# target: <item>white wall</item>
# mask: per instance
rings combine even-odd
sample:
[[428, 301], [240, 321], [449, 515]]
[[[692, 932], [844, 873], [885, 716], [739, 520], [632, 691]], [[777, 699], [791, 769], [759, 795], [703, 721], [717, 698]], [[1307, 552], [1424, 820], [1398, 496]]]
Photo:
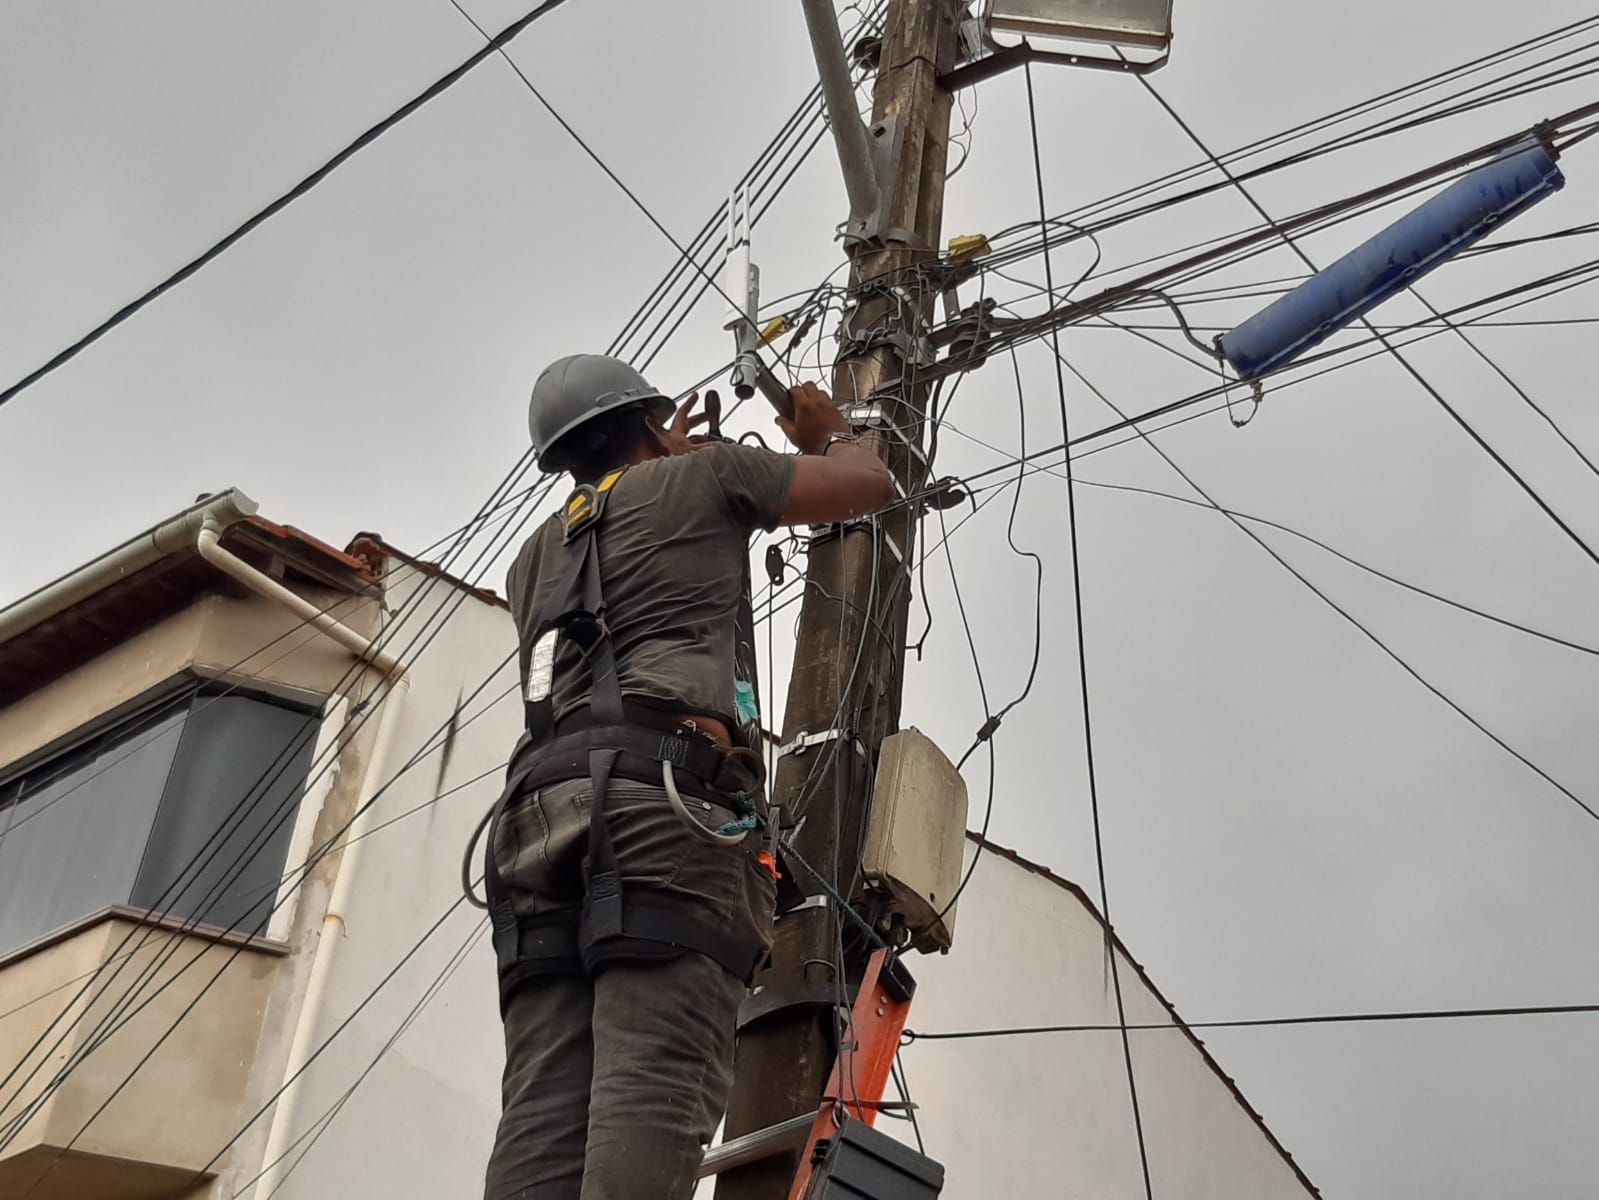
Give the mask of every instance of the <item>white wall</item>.
[[[1121, 1039], [1118, 1031], [911, 1043], [901, 1054], [928, 1152], [947, 1166], [946, 1196], [1082, 1197], [1094, 1200], [1139, 1200], [1145, 1196]], [[1070, 1024], [1115, 1024], [1116, 1012], [1098, 916], [1072, 891], [997, 854], [985, 853], [960, 904], [955, 948], [945, 957], [910, 960], [919, 985], [908, 1028], [928, 1032]], [[1184, 1200], [1275, 1200], [1312, 1194], [1183, 1030], [1134, 1032], [1132, 1050], [1154, 1196]], [[1117, 955], [1128, 1023], [1170, 1022], [1174, 1017], [1124, 956]], [[910, 1141], [899, 1122], [879, 1121], [882, 1128]]]
[[[480, 912], [462, 904], [310, 1067], [294, 1101], [292, 1135], [325, 1130], [277, 1194], [285, 1200], [315, 1200], [338, 1195], [434, 1200], [477, 1197], [496, 1118], [502, 1055], [492, 959]], [[1135, 1200], [1144, 1195], [1119, 1036], [1091, 1033], [974, 1041], [918, 1042], [902, 1052], [929, 1153], [946, 1164], [948, 1197], [1024, 1196]], [[999, 855], [986, 855], [961, 902], [956, 950], [948, 957], [912, 960], [920, 985], [910, 1027], [927, 1031], [1042, 1024], [1114, 1022], [1097, 918], [1072, 891]], [[1274, 1200], [1307, 1194], [1291, 1168], [1185, 1033], [1135, 1033], [1134, 1053], [1155, 1196], [1189, 1200]], [[459, 856], [472, 827], [497, 794], [500, 771], [485, 780], [370, 835], [317, 1029], [319, 1043], [355, 1008], [457, 896]], [[514, 645], [509, 614], [469, 598], [418, 661], [387, 778], [447, 720], [460, 692], [476, 686]], [[504, 762], [521, 726], [513, 663], [464, 712], [470, 717], [507, 689], [511, 693], [461, 732], [443, 786], [447, 789]], [[438, 779], [437, 755], [406, 774], [376, 802], [374, 825], [430, 801]], [[1122, 978], [1129, 1022], [1169, 1021], [1170, 1013], [1123, 958]], [[386, 1053], [379, 1052], [475, 931], [480, 933], [461, 965]], [[883, 1128], [910, 1141], [903, 1123], [884, 1120]], [[391, 607], [405, 599], [402, 586], [391, 593]], [[436, 585], [429, 609], [448, 593]]]
[[[481, 1195], [482, 1172], [498, 1115], [498, 1085], [503, 1056], [493, 962], [482, 912], [462, 902], [311, 1066], [296, 1089], [291, 1141], [326, 1123], [326, 1130], [288, 1175], [278, 1200], [319, 1200], [338, 1195], [450, 1200]], [[504, 771], [430, 805], [440, 781], [438, 752], [404, 774], [375, 803], [350, 899], [313, 1045], [321, 1044], [460, 896], [459, 863], [472, 828], [497, 795]], [[404, 648], [411, 635], [403, 631], [394, 649], [410, 664], [411, 685], [382, 780], [387, 782], [448, 720], [460, 695], [476, 688], [515, 647], [509, 613], [467, 596], [430, 645], [415, 658]], [[522, 724], [514, 660], [463, 711], [463, 720], [484, 713], [460, 729], [442, 786], [445, 791], [506, 762]], [[389, 1050], [383, 1051], [423, 995], [470, 940], [470, 952]], [[421, 603], [421, 615], [461, 600], [460, 592], [439, 580]], [[425, 578], [406, 571], [387, 594], [391, 611]], [[364, 1070], [370, 1074], [344, 1099]]]

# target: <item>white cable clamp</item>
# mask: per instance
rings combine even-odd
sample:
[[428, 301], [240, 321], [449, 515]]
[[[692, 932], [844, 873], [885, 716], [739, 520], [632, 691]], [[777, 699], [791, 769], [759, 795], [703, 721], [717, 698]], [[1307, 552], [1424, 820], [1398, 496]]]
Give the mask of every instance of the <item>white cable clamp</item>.
[[867, 757], [866, 747], [853, 735], [844, 729], [830, 729], [809, 733], [802, 733], [780, 746], [778, 752], [779, 758], [792, 754], [801, 755], [810, 747], [827, 743], [841, 738], [847, 740], [851, 745], [863, 758]]

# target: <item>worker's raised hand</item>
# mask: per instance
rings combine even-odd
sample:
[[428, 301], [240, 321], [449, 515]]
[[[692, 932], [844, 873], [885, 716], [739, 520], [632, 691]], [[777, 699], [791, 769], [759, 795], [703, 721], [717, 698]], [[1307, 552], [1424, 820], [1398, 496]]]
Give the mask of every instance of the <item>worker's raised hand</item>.
[[709, 413], [695, 413], [700, 397], [696, 390], [677, 410], [669, 427], [664, 431], [667, 443], [673, 454], [687, 453], [700, 449], [712, 439], [704, 435], [697, 435], [693, 432], [711, 420]]
[[849, 433], [849, 424], [826, 391], [814, 383], [808, 382], [789, 390], [794, 409], [792, 417], [778, 416], [777, 422], [791, 443], [803, 453], [811, 454], [820, 453], [832, 433]]

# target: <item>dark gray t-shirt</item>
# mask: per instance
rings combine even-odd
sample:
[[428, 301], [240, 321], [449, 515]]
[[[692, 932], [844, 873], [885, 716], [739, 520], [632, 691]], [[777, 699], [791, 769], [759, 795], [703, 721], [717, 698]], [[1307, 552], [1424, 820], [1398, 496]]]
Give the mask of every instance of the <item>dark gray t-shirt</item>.
[[[794, 457], [752, 447], [717, 443], [688, 454], [652, 460], [630, 467], [609, 493], [598, 535], [602, 583], [623, 695], [668, 704], [679, 711], [717, 717], [733, 728], [749, 728], [757, 718], [753, 649], [747, 599], [749, 536], [756, 529], [774, 530], [787, 503], [795, 471]], [[509, 573], [508, 594], [521, 645], [521, 680], [525, 698], [537, 620], [567, 561], [558, 514], [527, 539]], [[554, 663], [553, 697], [556, 720], [588, 700], [589, 676], [575, 645], [563, 638]]]

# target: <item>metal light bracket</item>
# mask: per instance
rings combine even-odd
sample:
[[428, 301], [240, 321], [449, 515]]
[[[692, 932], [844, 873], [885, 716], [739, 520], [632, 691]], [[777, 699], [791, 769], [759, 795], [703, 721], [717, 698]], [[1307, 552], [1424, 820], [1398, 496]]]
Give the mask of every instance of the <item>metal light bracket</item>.
[[840, 237], [846, 248], [876, 240], [910, 243], [915, 239], [907, 230], [885, 229], [883, 207], [890, 189], [903, 138], [902, 128], [897, 116], [888, 116], [866, 128], [871, 159], [870, 166], [877, 185], [878, 203], [869, 213], [852, 212], [841, 228]]
[[954, 92], [1031, 63], [1074, 67], [1108, 71], [1134, 75], [1146, 75], [1165, 67], [1170, 57], [1169, 49], [1156, 59], [1142, 62], [1121, 58], [1104, 58], [1083, 54], [1040, 50], [1024, 42], [1019, 45], [999, 49], [985, 57], [957, 68], [939, 77], [938, 84], [947, 91]]

